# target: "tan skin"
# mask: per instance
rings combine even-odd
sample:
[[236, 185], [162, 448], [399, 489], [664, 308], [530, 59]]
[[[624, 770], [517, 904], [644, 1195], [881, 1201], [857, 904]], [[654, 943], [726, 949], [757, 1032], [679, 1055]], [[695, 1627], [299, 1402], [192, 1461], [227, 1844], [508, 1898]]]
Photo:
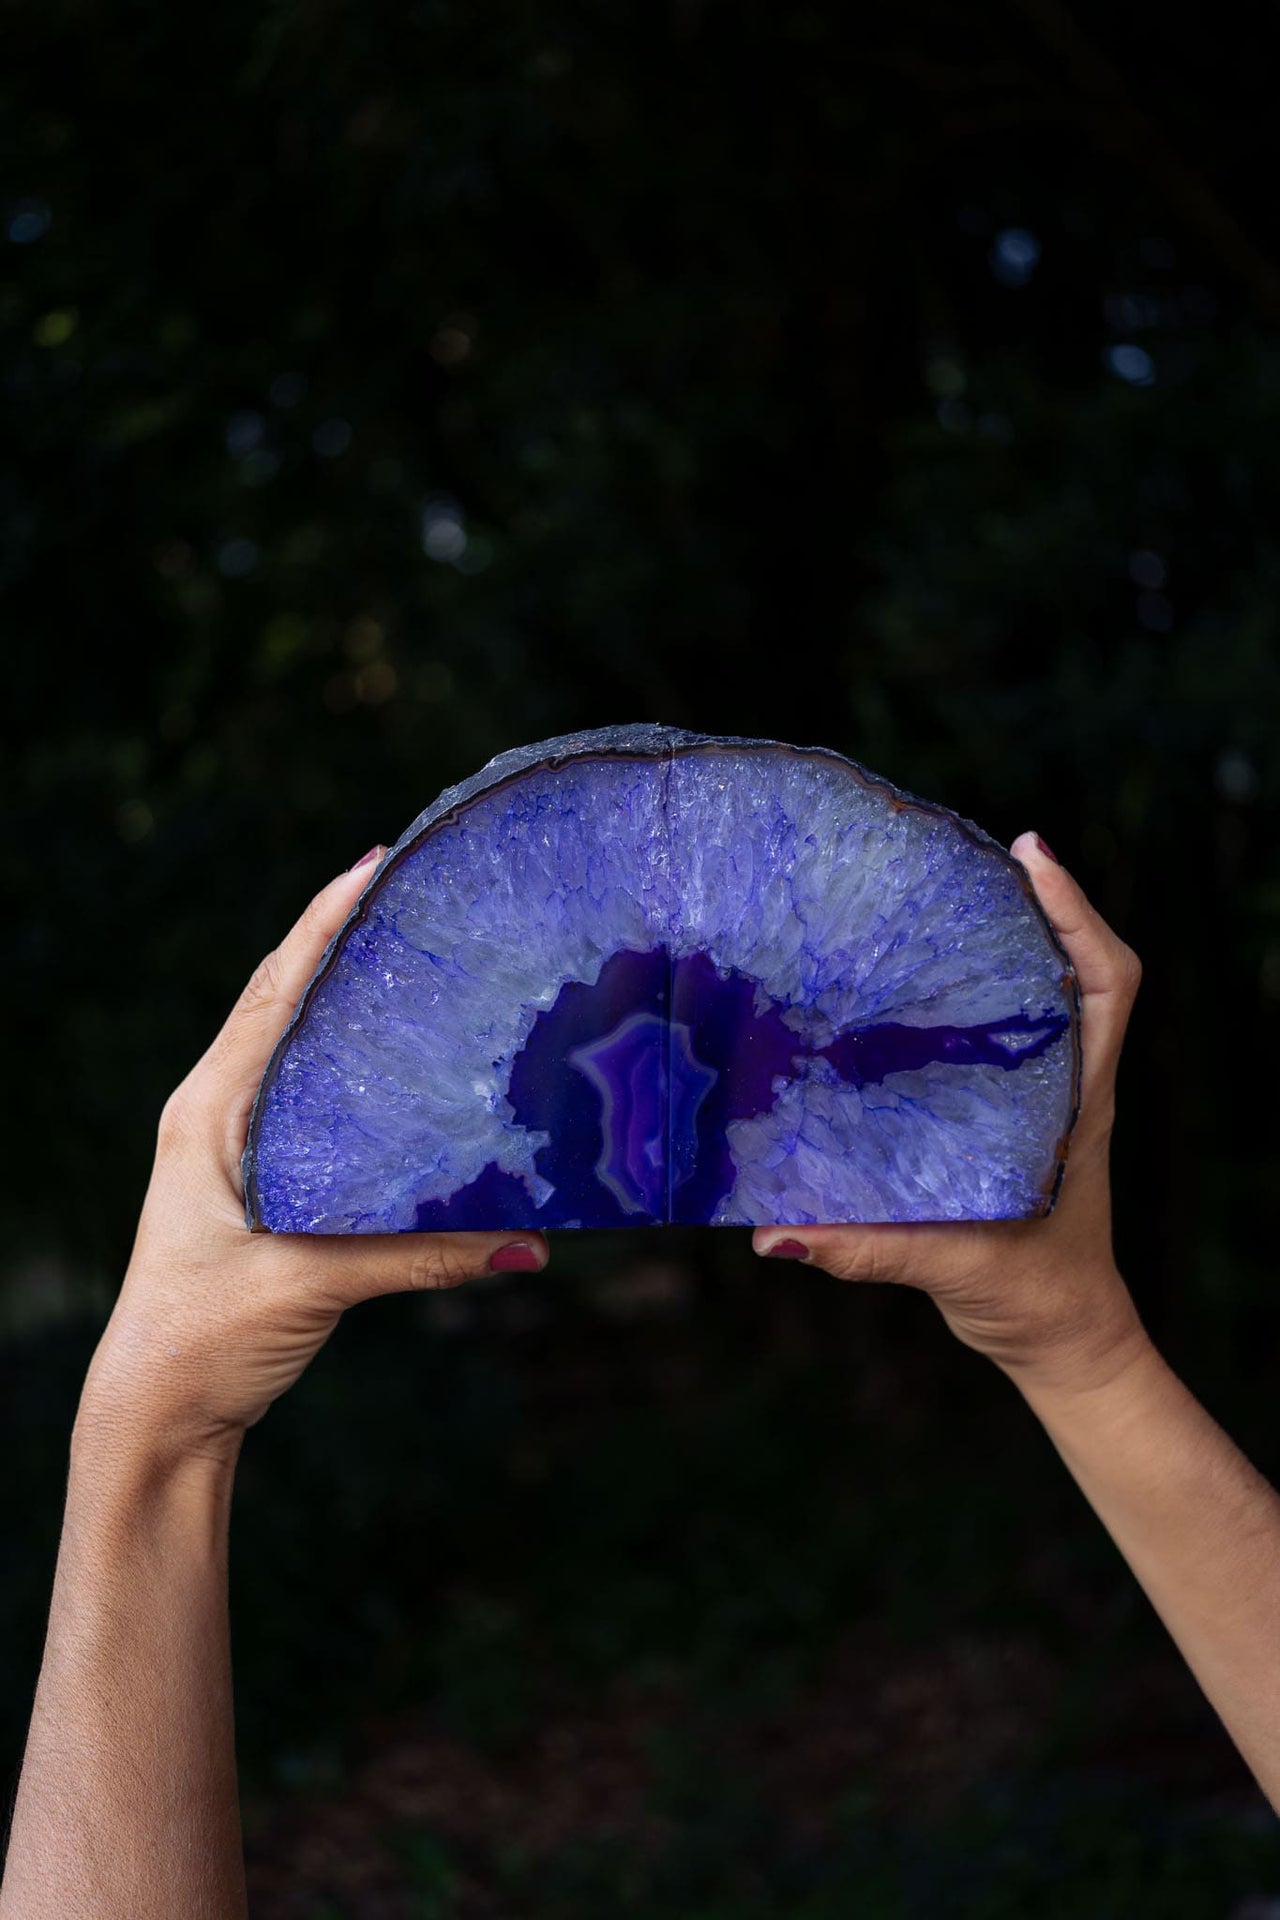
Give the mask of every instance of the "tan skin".
[[[244, 1227], [239, 1165], [252, 1098], [268, 1056], [316, 962], [368, 878], [368, 864], [334, 880], [255, 975], [217, 1038], [164, 1108], [153, 1172], [123, 1288], [86, 1379], [72, 1440], [67, 1506], [45, 1650], [0, 1897], [0, 1920], [242, 1920], [246, 1907], [236, 1788], [226, 1596], [226, 1525], [242, 1437], [308, 1365], [347, 1308], [381, 1293], [463, 1284], [514, 1243], [539, 1267], [549, 1251], [542, 1235], [483, 1234], [334, 1237], [251, 1235]], [[954, 1336], [989, 1358], [1017, 1385], [1151, 1599], [1273, 1805], [1280, 1800], [1280, 1499], [1168, 1368], [1147, 1337], [1112, 1254], [1108, 1166], [1117, 1062], [1142, 969], [1064, 871], [1029, 833], [1013, 844], [1076, 968], [1083, 997], [1083, 1103], [1056, 1211], [1045, 1220], [972, 1226], [757, 1228], [756, 1251], [800, 1242], [810, 1262], [843, 1279], [911, 1285], [929, 1292]]]
[[1088, 1376], [1113, 1373], [1143, 1341], [1142, 1327], [1112, 1252], [1109, 1152], [1115, 1113], [1115, 1084], [1122, 1043], [1143, 970], [1136, 954], [1107, 927], [1070, 876], [1028, 833], [1013, 844], [1037, 887], [1037, 895], [1075, 966], [1082, 1000], [1082, 1105], [1057, 1206], [1045, 1219], [991, 1223], [756, 1230], [753, 1244], [762, 1253], [789, 1242], [806, 1246], [812, 1263], [843, 1279], [908, 1284], [928, 1291], [955, 1336], [1011, 1373], [1082, 1382]]

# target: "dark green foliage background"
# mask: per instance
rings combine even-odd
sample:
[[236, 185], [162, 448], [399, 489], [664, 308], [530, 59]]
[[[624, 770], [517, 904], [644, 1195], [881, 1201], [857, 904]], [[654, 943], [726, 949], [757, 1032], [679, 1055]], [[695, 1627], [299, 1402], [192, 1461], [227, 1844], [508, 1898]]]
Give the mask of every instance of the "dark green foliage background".
[[[7, 1495], [14, 1644], [25, 1649], [6, 1712], [16, 1741], [35, 1664], [65, 1437], [82, 1357], [126, 1260], [159, 1110], [254, 963], [322, 882], [500, 749], [572, 728], [640, 718], [831, 745], [1009, 839], [1039, 828], [1147, 965], [1121, 1086], [1116, 1236], [1152, 1328], [1217, 1414], [1275, 1466], [1276, 1319], [1271, 1209], [1280, 1178], [1269, 1094], [1280, 1062], [1280, 648], [1280, 315], [1273, 89], [1246, 11], [917, 1], [868, 13], [832, 5], [414, 3], [226, 5], [206, 11], [24, 0], [7, 15], [0, 132], [0, 282], [0, 563], [5, 701], [8, 1063], [5, 1316], [13, 1448], [43, 1465]], [[700, 1325], [727, 1330], [753, 1286], [748, 1253], [731, 1239], [679, 1243]], [[284, 1659], [278, 1713], [299, 1709], [357, 1630], [337, 1611], [313, 1656]], [[609, 1238], [556, 1252], [582, 1293], [635, 1251]], [[1024, 285], [992, 270], [1010, 228], [1034, 233], [1042, 251]], [[942, 1336], [923, 1311], [866, 1333], [930, 1355]], [[455, 561], [424, 549], [424, 512], [466, 527]], [[265, 1601], [243, 1599], [245, 1662], [263, 1664]], [[286, 1492], [255, 1480], [244, 1501], [263, 1527]], [[383, 1361], [413, 1381], [423, 1353], [388, 1337]], [[812, 1295], [806, 1313], [855, 1321], [864, 1303]], [[1116, 347], [1142, 348], [1151, 376], [1136, 383], [1114, 370]], [[304, 1458], [328, 1432], [320, 1403], [299, 1401], [305, 1433]], [[277, 1745], [246, 1710], [253, 1761]], [[605, 1339], [592, 1364], [615, 1367], [626, 1341]], [[934, 1442], [948, 1446], [945, 1383]], [[380, 1512], [373, 1478], [352, 1499]]]

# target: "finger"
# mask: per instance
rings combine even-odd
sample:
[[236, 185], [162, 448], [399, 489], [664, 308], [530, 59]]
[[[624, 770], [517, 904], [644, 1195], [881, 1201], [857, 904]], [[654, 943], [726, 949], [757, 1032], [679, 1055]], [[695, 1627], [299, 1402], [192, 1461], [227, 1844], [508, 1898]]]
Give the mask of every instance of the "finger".
[[1077, 974], [1082, 998], [1082, 1121], [1087, 1128], [1095, 1122], [1107, 1129], [1113, 1116], [1115, 1078], [1122, 1044], [1142, 972], [1140, 960], [1089, 902], [1080, 886], [1042, 847], [1033, 833], [1021, 834], [1010, 849], [1027, 870], [1041, 904], [1068, 953]]
[[764, 1226], [753, 1232], [753, 1250], [761, 1256], [802, 1261], [842, 1279], [898, 1283], [920, 1253], [919, 1228], [889, 1224], [866, 1227], [806, 1224], [802, 1227]]
[[1083, 996], [1116, 995], [1132, 999], [1142, 970], [1137, 957], [1090, 903], [1077, 881], [1043, 848], [1036, 834], [1027, 831], [1014, 840], [1010, 850], [1027, 870], [1040, 903], [1072, 960]]
[[273, 1050], [301, 994], [314, 973], [330, 940], [342, 925], [371, 877], [385, 849], [379, 844], [348, 871], [336, 877], [317, 894], [279, 946], [264, 958], [247, 984], [200, 1066], [216, 1071], [229, 1092], [255, 1090]]
[[760, 1256], [798, 1260], [842, 1280], [933, 1289], [937, 1284], [958, 1284], [989, 1267], [999, 1255], [993, 1244], [994, 1237], [1017, 1234], [1029, 1224], [1022, 1219], [975, 1222], [954, 1221], [857, 1224], [806, 1224], [800, 1227], [762, 1226], [753, 1231], [753, 1250]]
[[329, 1236], [286, 1236], [293, 1256], [306, 1273], [309, 1286], [321, 1285], [340, 1308], [389, 1293], [448, 1289], [488, 1272], [540, 1272], [548, 1263], [550, 1248], [545, 1236], [537, 1232], [487, 1232]]
[[[1139, 959], [1091, 905], [1079, 884], [1044, 850], [1034, 832], [1020, 835], [1009, 849], [1025, 866], [1040, 902], [1072, 962], [1081, 988], [1083, 1073], [1081, 1131], [1101, 1138], [1112, 1116], [1115, 1069], [1128, 1017], [1141, 975]], [[798, 1259], [845, 1279], [919, 1284], [922, 1256], [934, 1247], [930, 1236], [942, 1232], [947, 1238], [935, 1248], [949, 1270], [975, 1253], [969, 1240], [962, 1243], [955, 1222], [936, 1228], [930, 1222], [851, 1227], [808, 1224], [801, 1228], [761, 1227], [753, 1235], [753, 1250], [762, 1256]], [[983, 1231], [1021, 1226], [1021, 1222], [982, 1222]]]

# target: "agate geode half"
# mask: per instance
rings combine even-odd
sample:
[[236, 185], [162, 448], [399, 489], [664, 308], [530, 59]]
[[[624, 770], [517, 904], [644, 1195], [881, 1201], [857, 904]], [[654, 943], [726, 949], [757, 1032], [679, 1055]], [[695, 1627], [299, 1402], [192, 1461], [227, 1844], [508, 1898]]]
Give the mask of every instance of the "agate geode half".
[[276, 1231], [342, 1233], [647, 1225], [989, 1220], [1041, 1215], [1052, 1209], [1079, 1100], [1079, 1000], [1073, 972], [1020, 864], [981, 829], [829, 751], [635, 725], [560, 738], [505, 754], [429, 807], [382, 860], [308, 986], [262, 1078], [243, 1161], [248, 1224]]

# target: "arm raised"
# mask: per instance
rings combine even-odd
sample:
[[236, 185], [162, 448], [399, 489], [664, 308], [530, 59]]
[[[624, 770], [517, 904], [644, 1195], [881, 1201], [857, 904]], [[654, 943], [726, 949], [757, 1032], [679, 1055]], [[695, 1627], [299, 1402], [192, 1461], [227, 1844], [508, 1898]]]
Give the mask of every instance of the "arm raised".
[[1118, 1060], [1142, 970], [1137, 957], [1092, 908], [1079, 886], [1030, 833], [1011, 848], [1028, 869], [1042, 904], [1076, 967], [1082, 995], [1083, 1100], [1057, 1205], [1046, 1219], [974, 1225], [760, 1228], [753, 1238], [758, 1253], [788, 1252], [843, 1279], [911, 1285], [930, 1294], [956, 1338], [992, 1359], [1018, 1387], [1146, 1592], [1272, 1805], [1280, 1812], [1280, 1498], [1164, 1362], [1141, 1322], [1113, 1254], [1109, 1168]]
[[262, 963], [211, 1047], [165, 1106], [152, 1175], [124, 1285], [87, 1375], [72, 1439], [67, 1501], [45, 1649], [11, 1831], [0, 1920], [241, 1920], [246, 1910], [235, 1766], [227, 1598], [227, 1532], [234, 1471], [244, 1433], [297, 1378], [349, 1306], [380, 1293], [454, 1285], [483, 1271], [503, 1246], [523, 1245], [529, 1266], [545, 1264], [548, 1246], [541, 1235], [482, 1234], [319, 1237], [248, 1233], [238, 1171], [253, 1097], [267, 1059], [319, 957], [359, 895], [373, 856], [323, 889], [278, 950]]

